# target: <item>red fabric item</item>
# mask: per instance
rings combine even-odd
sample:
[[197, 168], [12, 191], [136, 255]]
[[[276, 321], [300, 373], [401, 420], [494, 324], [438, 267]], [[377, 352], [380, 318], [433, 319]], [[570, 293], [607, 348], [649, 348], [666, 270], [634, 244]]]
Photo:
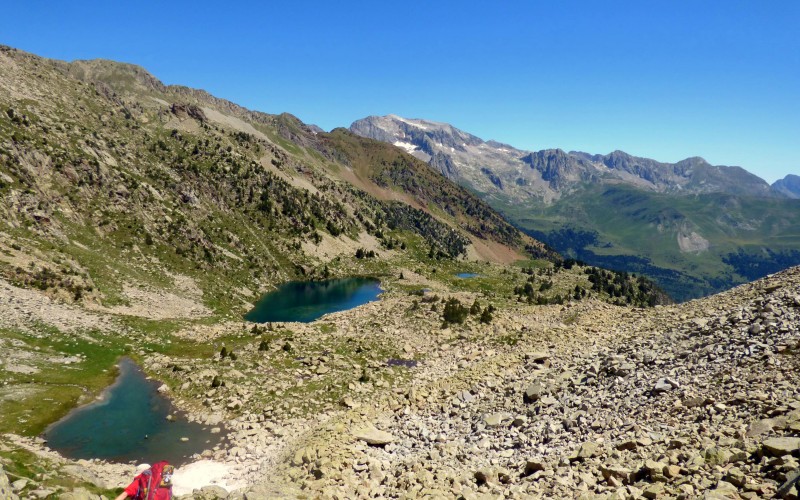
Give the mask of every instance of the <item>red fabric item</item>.
[[[125, 489], [125, 493], [131, 498], [135, 498], [140, 489], [143, 493], [147, 486], [147, 482], [151, 477], [144, 474], [140, 474], [134, 478], [132, 483]], [[172, 497], [172, 488], [157, 488], [155, 494], [152, 498], [152, 500], [170, 500]]]

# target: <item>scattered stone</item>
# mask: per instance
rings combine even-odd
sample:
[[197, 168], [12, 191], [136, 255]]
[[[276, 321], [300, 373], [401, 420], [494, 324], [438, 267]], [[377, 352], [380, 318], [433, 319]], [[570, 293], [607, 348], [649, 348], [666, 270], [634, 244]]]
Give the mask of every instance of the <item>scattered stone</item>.
[[777, 437], [766, 439], [762, 444], [764, 451], [773, 456], [778, 456], [778, 457], [794, 453], [800, 450], [800, 438], [794, 437]]
[[600, 469], [602, 475], [607, 481], [616, 480], [620, 484], [629, 484], [631, 481], [634, 473], [629, 469], [616, 465], [611, 466], [602, 466]]
[[746, 433], [746, 437], [755, 437], [768, 432], [772, 430], [775, 423], [774, 419], [763, 419], [751, 423]]
[[19, 498], [16, 494], [12, 489], [7, 476], [1, 464], [0, 467], [0, 499], [17, 500]]
[[545, 388], [541, 383], [536, 382], [528, 386], [525, 391], [523, 397], [523, 402], [527, 404], [533, 403], [539, 400], [545, 393]]
[[479, 486], [490, 482], [495, 479], [496, 475], [493, 470], [487, 469], [482, 469], [474, 472], [474, 478], [476, 482]]
[[725, 480], [730, 483], [737, 487], [741, 488], [745, 485], [746, 479], [745, 475], [739, 467], [734, 467], [729, 469], [725, 477]]
[[357, 408], [361, 405], [360, 404], [352, 399], [352, 397], [348, 396], [344, 396], [341, 400], [341, 404], [346, 407], [349, 408]]
[[643, 490], [642, 494], [645, 498], [652, 499], [656, 499], [664, 494], [664, 483], [654, 483], [649, 485]]
[[582, 444], [570, 458], [570, 461], [575, 461], [588, 459], [597, 456], [598, 452], [599, 444], [592, 442], [586, 442]]
[[503, 412], [498, 412], [483, 416], [483, 421], [486, 426], [491, 428], [494, 427], [498, 427], [511, 420], [513, 418], [510, 414]]
[[546, 352], [540, 352], [533, 352], [526, 355], [527, 360], [532, 362], [541, 364], [550, 359], [550, 354]]
[[198, 490], [194, 490], [193, 494], [194, 500], [208, 500], [225, 499], [229, 498], [229, 492], [225, 489], [220, 486], [214, 485], [208, 485], [204, 486]]
[[681, 473], [681, 467], [677, 465], [669, 465], [664, 468], [663, 472], [664, 476], [668, 479], [674, 479], [678, 477]]
[[712, 447], [705, 450], [703, 456], [704, 461], [711, 465], [724, 465], [730, 462], [732, 456], [732, 452], [728, 449], [715, 447]]
[[523, 474], [525, 476], [529, 476], [537, 472], [544, 471], [547, 469], [544, 463], [540, 461], [528, 461], [525, 466]]
[[363, 441], [370, 445], [377, 446], [382, 446], [394, 442], [396, 438], [391, 434], [387, 432], [379, 430], [373, 427], [367, 427], [354, 432], [354, 436], [358, 439]]
[[653, 394], [658, 394], [671, 391], [674, 389], [680, 388], [680, 384], [672, 379], [668, 378], [661, 378], [657, 380], [657, 381], [653, 389]]
[[794, 493], [794, 497], [797, 498], [797, 485], [800, 480], [800, 470], [796, 470], [791, 472], [786, 476], [786, 480], [778, 489], [775, 496], [779, 498], [789, 498], [793, 491]]

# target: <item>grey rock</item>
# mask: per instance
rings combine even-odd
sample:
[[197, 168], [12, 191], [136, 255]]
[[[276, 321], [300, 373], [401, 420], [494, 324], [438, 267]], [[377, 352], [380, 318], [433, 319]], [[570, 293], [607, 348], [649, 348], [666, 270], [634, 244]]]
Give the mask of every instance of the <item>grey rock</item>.
[[633, 478], [633, 471], [627, 468], [617, 465], [607, 465], [600, 468], [601, 473], [606, 481], [613, 479], [617, 481], [621, 484], [629, 484]]
[[730, 450], [725, 448], [712, 447], [705, 450], [703, 456], [706, 463], [713, 465], [724, 465], [730, 462], [731, 458], [733, 454]]
[[743, 487], [746, 481], [746, 477], [742, 470], [737, 467], [733, 467], [729, 469], [725, 477], [726, 481], [740, 488]]
[[680, 388], [680, 384], [672, 379], [668, 378], [660, 378], [656, 383], [653, 389], [653, 393], [658, 394], [671, 391], [674, 389]]
[[766, 439], [761, 445], [764, 451], [771, 455], [781, 457], [779, 456], [788, 455], [800, 451], [800, 438], [796, 437], [778, 437]]
[[59, 497], [60, 500], [101, 500], [101, 496], [90, 492], [84, 488], [78, 488], [70, 492], [62, 493]]
[[[55, 490], [46, 488], [40, 488], [29, 492], [29, 495], [36, 498], [43, 499], [55, 494]], [[84, 498], [80, 498], [80, 500], [88, 500]]]
[[475, 396], [468, 391], [461, 391], [458, 395], [458, 399], [461, 401], [465, 403], [470, 403], [475, 400]]
[[525, 391], [523, 397], [523, 402], [527, 404], [533, 403], [539, 400], [546, 392], [545, 386], [537, 382], [528, 386]]
[[387, 432], [379, 430], [373, 427], [367, 427], [354, 432], [354, 436], [358, 439], [363, 441], [370, 445], [381, 446], [394, 442], [397, 439], [393, 435]]
[[590, 442], [585, 442], [578, 448], [570, 459], [571, 461], [578, 460], [583, 460], [594, 457], [598, 455], [599, 445], [598, 443]]
[[524, 468], [523, 475], [525, 476], [529, 476], [535, 473], [540, 471], [544, 471], [546, 468], [545, 464], [541, 461], [535, 460], [529, 460], [526, 464]]
[[778, 498], [787, 498], [794, 489], [796, 491], [798, 481], [800, 481], [800, 470], [796, 470], [787, 474], [786, 480], [780, 487], [777, 491], [775, 496]]
[[550, 354], [546, 352], [539, 351], [526, 354], [526, 359], [533, 362], [538, 363], [543, 363], [550, 358]]
[[486, 426], [491, 428], [500, 426], [510, 421], [513, 417], [509, 414], [504, 412], [497, 412], [495, 413], [488, 414], [483, 417], [483, 421]]
[[62, 472], [74, 477], [82, 481], [90, 483], [102, 489], [109, 489], [114, 487], [106, 481], [100, 478], [96, 473], [89, 469], [80, 465], [74, 464], [63, 466]]
[[225, 489], [219, 486], [215, 485], [208, 485], [194, 491], [193, 495], [196, 500], [208, 500], [225, 499], [229, 497], [229, 492]]
[[13, 492], [7, 476], [4, 471], [1, 464], [0, 467], [0, 499], [7, 500], [18, 500], [19, 497]]

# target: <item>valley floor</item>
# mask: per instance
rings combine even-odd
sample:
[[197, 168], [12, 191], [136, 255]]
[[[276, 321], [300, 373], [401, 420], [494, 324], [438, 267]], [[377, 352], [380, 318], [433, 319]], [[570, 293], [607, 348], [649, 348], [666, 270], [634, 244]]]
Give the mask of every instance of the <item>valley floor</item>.
[[[227, 498], [698, 498], [769, 498], [799, 469], [800, 436], [800, 269], [796, 268], [706, 299], [648, 309], [619, 307], [591, 299], [563, 305], [535, 306], [406, 272], [378, 301], [307, 324], [292, 323], [257, 326], [231, 321], [209, 325], [199, 321], [182, 323], [169, 335], [172, 342], [199, 346], [182, 352], [136, 351], [147, 372], [165, 382], [177, 404], [201, 421], [227, 425], [230, 443], [196, 457], [223, 474], [215, 479], [237, 490]], [[23, 469], [31, 474], [21, 489], [21, 497], [107, 497], [130, 478], [135, 466], [66, 460], [47, 450], [41, 440], [6, 434], [0, 451], [15, 482]], [[498, 305], [491, 325], [469, 318], [466, 324], [443, 328], [433, 295]], [[36, 316], [45, 307], [61, 307], [40, 297], [22, 295], [0, 315], [5, 327], [18, 318], [62, 318], [59, 314]], [[194, 492], [195, 499], [225, 496], [216, 486]], [[223, 344], [236, 353], [235, 359], [214, 355]], [[81, 312], [74, 317], [92, 313], [113, 325], [119, 320], [111, 314]], [[3, 370], [26, 363], [18, 358], [4, 358]], [[70, 483], [57, 483], [49, 469], [75, 479]], [[431, 289], [421, 297], [406, 290], [420, 286]], [[490, 279], [506, 279], [498, 268], [489, 272]], [[215, 375], [226, 385], [210, 388]]]

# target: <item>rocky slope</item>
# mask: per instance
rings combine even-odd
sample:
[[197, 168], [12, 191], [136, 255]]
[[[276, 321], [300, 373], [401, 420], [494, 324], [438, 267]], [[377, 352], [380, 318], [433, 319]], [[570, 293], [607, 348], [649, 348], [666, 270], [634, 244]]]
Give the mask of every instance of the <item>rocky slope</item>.
[[[652, 310], [627, 310], [591, 303], [555, 309], [520, 310], [501, 319], [490, 331], [466, 332], [429, 353], [429, 361], [411, 369], [413, 383], [390, 390], [382, 401], [372, 400], [327, 424], [284, 466], [284, 479], [295, 487], [330, 498], [355, 494], [360, 497], [571, 498], [770, 498], [782, 484], [796, 475], [800, 453], [800, 401], [797, 352], [800, 347], [800, 269], [796, 268], [708, 299]], [[512, 347], [496, 341], [509, 336], [514, 339]]]
[[[173, 343], [193, 341], [205, 347], [166, 353], [142, 351], [143, 366], [161, 380], [177, 404], [208, 425], [223, 422], [230, 433], [228, 443], [197, 456], [225, 467], [221, 481], [237, 490], [230, 493], [212, 485], [183, 498], [405, 498], [409, 497], [606, 498], [758, 498], [771, 496], [797, 470], [800, 453], [800, 399], [797, 352], [800, 347], [800, 267], [709, 298], [676, 305], [644, 309], [609, 305], [601, 292], [559, 305], [528, 305], [513, 298], [507, 286], [530, 282], [528, 274], [499, 266], [484, 266], [477, 281], [444, 280], [402, 269], [404, 279], [389, 282], [382, 300], [305, 325], [292, 323], [266, 325], [189, 323], [168, 335]], [[5, 436], [0, 450], [32, 453], [26, 462], [61, 474], [61, 485], [53, 487], [51, 472], [18, 487], [28, 495], [37, 489], [44, 495], [84, 488], [81, 498], [98, 498], [89, 492], [124, 484], [133, 469], [94, 461], [71, 462], [48, 452], [41, 441]], [[445, 298], [496, 307], [489, 325], [470, 315], [464, 324], [442, 325], [441, 306]], [[552, 294], [591, 284], [584, 268], [577, 267], [533, 273], [535, 284], [552, 282]], [[22, 299], [15, 308], [36, 310], [36, 304]], [[219, 356], [221, 344], [238, 356]], [[227, 383], [212, 389], [214, 376]], [[408, 290], [430, 289], [422, 296]], [[21, 363], [36, 366], [29, 357]]]
[[[0, 211], [2, 218], [0, 273], [15, 283], [38, 287], [62, 298], [101, 307], [126, 307], [142, 288], [165, 289], [177, 300], [215, 302], [212, 307], [195, 307], [197, 314], [239, 309], [257, 293], [289, 278], [346, 274], [358, 247], [424, 256], [509, 261], [531, 253], [538, 257], [557, 258], [538, 242], [516, 230], [480, 199], [429, 171], [410, 157], [387, 157], [387, 167], [364, 161], [354, 173], [352, 157], [388, 148], [381, 142], [360, 140], [343, 148], [341, 134], [328, 138], [288, 115], [273, 116], [247, 110], [199, 90], [164, 85], [139, 67], [107, 61], [51, 62], [7, 47], [0, 50]], [[172, 276], [187, 276], [197, 284], [181, 292], [174, 292]], [[417, 189], [395, 173], [401, 171], [420, 184]], [[235, 288], [236, 295], [220, 292]]]

